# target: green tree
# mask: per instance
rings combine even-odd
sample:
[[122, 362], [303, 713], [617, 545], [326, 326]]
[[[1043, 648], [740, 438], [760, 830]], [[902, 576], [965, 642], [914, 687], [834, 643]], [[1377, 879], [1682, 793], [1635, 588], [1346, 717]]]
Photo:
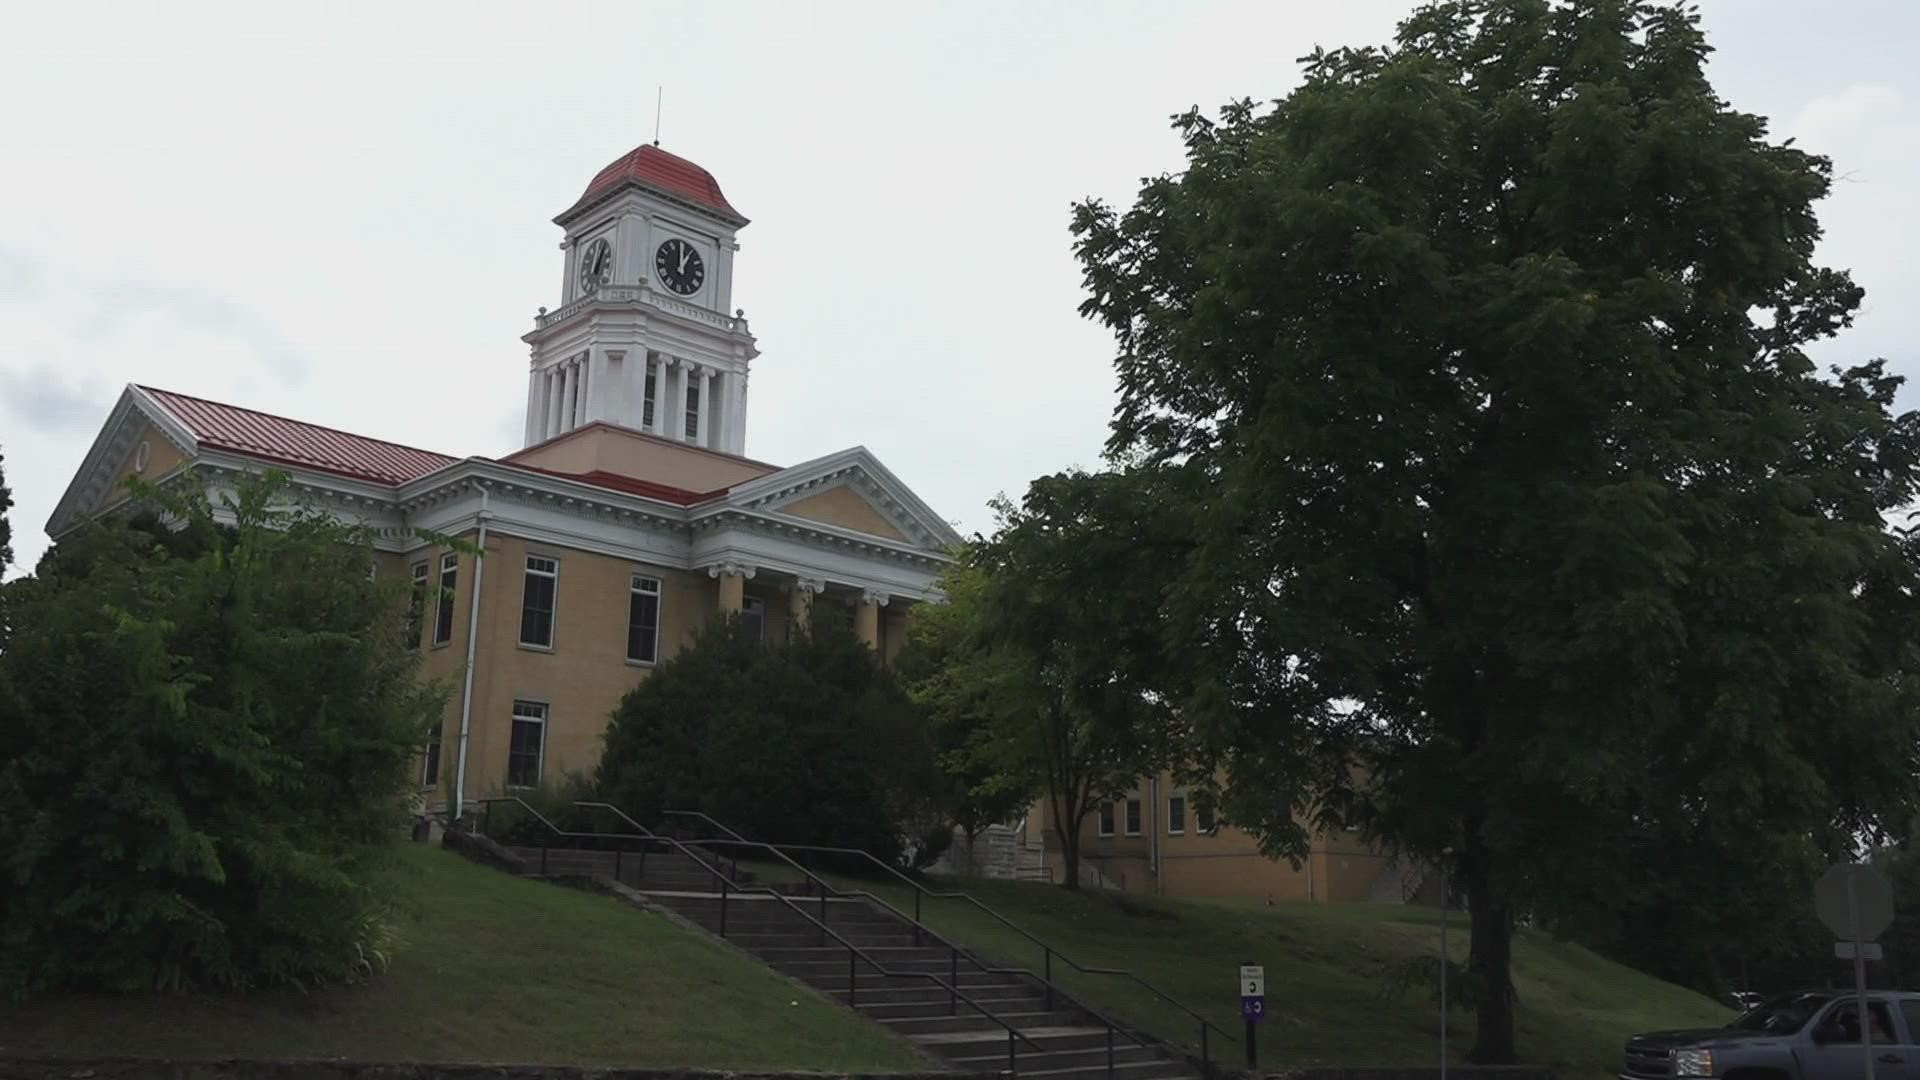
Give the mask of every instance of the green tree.
[[888, 860], [906, 856], [908, 834], [919, 830], [935, 781], [931, 744], [917, 711], [889, 672], [842, 621], [821, 617], [810, 633], [797, 628], [785, 643], [765, 646], [737, 619], [711, 626], [624, 697], [612, 715], [596, 780], [603, 795], [643, 822], [658, 821], [663, 809], [704, 811], [753, 840], [859, 847]]
[[1082, 825], [1094, 807], [1168, 761], [1169, 728], [1163, 699], [1150, 688], [1165, 679], [1158, 663], [1164, 568], [1187, 544], [1162, 500], [1146, 489], [1143, 474], [1068, 472], [1035, 480], [1020, 504], [997, 500], [998, 531], [964, 551], [960, 565], [943, 580], [947, 601], [915, 622], [917, 646], [941, 659], [912, 689], [943, 729], [956, 732], [947, 766], [966, 775], [980, 798], [1044, 796], [1062, 855], [1066, 888], [1079, 888]]
[[0, 665], [0, 877], [0, 993], [19, 995], [61, 989], [127, 990], [290, 983], [352, 977], [381, 964], [387, 939], [386, 898], [375, 870], [400, 830], [413, 753], [443, 698], [417, 678], [418, 655], [399, 646], [404, 601], [396, 586], [372, 581], [369, 535], [315, 513], [274, 508], [281, 478], [245, 480], [217, 517], [204, 497], [139, 493], [163, 507], [173, 528], [124, 523], [95, 526], [53, 548], [35, 574], [6, 586], [15, 627]]
[[11, 526], [8, 513], [13, 504], [11, 493], [5, 482], [4, 461], [4, 454], [0, 452], [0, 575], [4, 575], [5, 568], [13, 561], [13, 552], [10, 545], [11, 537]]
[[1347, 803], [1379, 842], [1431, 859], [1449, 855], [1471, 909], [1471, 966], [1480, 987], [1475, 1061], [1515, 1058], [1510, 948], [1515, 918], [1576, 908], [1624, 879], [1644, 821], [1722, 849], [1756, 836], [1852, 837], [1906, 824], [1914, 796], [1914, 560], [1882, 518], [1915, 495], [1916, 418], [1891, 412], [1897, 382], [1877, 362], [1820, 376], [1805, 349], [1848, 325], [1862, 295], [1846, 274], [1815, 264], [1815, 203], [1830, 187], [1827, 161], [1767, 138], [1766, 123], [1719, 100], [1703, 73], [1708, 46], [1689, 11], [1623, 0], [1459, 0], [1419, 8], [1388, 46], [1314, 52], [1301, 87], [1277, 103], [1180, 116], [1186, 171], [1148, 182], [1126, 213], [1089, 201], [1074, 216], [1091, 315], [1116, 331], [1120, 393], [1109, 451], [1143, 467], [1179, 467], [1189, 483], [1198, 550], [1183, 570], [1173, 642], [1196, 676], [1180, 711], [1230, 778], [1225, 811], [1277, 853], [1299, 855], [1315, 819]]

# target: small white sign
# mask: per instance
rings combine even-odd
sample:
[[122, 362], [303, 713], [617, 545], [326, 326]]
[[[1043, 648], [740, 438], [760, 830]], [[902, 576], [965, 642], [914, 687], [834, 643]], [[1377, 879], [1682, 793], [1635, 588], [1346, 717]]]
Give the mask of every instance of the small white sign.
[[1242, 997], [1258, 997], [1265, 995], [1265, 982], [1264, 967], [1259, 965], [1242, 965], [1239, 971], [1239, 984]]
[[[1860, 949], [1861, 957], [1866, 960], [1879, 961], [1883, 959], [1883, 949], [1879, 943], [1868, 942], [1863, 944]], [[1835, 943], [1835, 955], [1837, 959], [1850, 960], [1855, 959], [1855, 950], [1854, 943], [1850, 941], [1840, 941]]]

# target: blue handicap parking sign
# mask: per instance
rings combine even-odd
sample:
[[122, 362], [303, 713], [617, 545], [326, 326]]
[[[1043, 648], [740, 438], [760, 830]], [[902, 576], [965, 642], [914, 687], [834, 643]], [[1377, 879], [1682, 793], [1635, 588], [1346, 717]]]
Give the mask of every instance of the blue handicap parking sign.
[[1264, 1018], [1264, 995], [1250, 995], [1241, 997], [1242, 1014], [1245, 1019], [1251, 1021], [1258, 1021]]

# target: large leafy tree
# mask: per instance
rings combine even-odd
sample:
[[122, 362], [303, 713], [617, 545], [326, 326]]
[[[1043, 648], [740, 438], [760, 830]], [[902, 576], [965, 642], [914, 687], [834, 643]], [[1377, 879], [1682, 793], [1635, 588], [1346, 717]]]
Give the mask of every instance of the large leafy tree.
[[0, 995], [71, 989], [131, 990], [245, 986], [354, 977], [381, 964], [389, 934], [381, 864], [403, 822], [413, 756], [426, 728], [440, 716], [441, 693], [417, 678], [418, 654], [403, 645], [404, 600], [397, 583], [372, 581], [370, 535], [316, 513], [276, 508], [278, 479], [246, 480], [218, 515], [204, 497], [143, 493], [165, 509], [167, 526], [124, 521], [90, 528], [52, 548], [33, 575], [5, 586], [14, 624], [0, 667]]
[[1277, 853], [1298, 854], [1316, 814], [1349, 804], [1382, 843], [1452, 862], [1469, 901], [1479, 1024], [1473, 1059], [1497, 1063], [1515, 1058], [1510, 944], [1516, 917], [1589, 905], [1620, 880], [1648, 836], [1723, 851], [1757, 836], [1850, 838], [1910, 819], [1920, 724], [1913, 704], [1915, 561], [1882, 519], [1915, 494], [1916, 418], [1891, 412], [1897, 382], [1877, 362], [1821, 375], [1805, 350], [1848, 325], [1863, 293], [1845, 274], [1813, 261], [1828, 162], [1768, 137], [1766, 123], [1719, 100], [1703, 73], [1707, 44], [1688, 11], [1622, 0], [1464, 0], [1424, 6], [1401, 25], [1393, 46], [1314, 53], [1300, 88], [1279, 102], [1177, 119], [1189, 156], [1183, 174], [1149, 181], [1126, 213], [1092, 201], [1075, 212], [1090, 313], [1117, 332], [1120, 393], [1110, 451], [1142, 466], [1177, 462], [1190, 481], [1198, 546], [1176, 596], [1181, 654], [1200, 676], [1181, 704], [1231, 778], [1225, 810]]
[[844, 621], [829, 618], [823, 604], [810, 632], [796, 628], [786, 642], [766, 646], [738, 619], [714, 624], [627, 694], [613, 713], [596, 779], [603, 795], [643, 821], [658, 821], [665, 810], [701, 810], [755, 841], [856, 847], [891, 860], [909, 855], [907, 841], [919, 832], [936, 786], [932, 747], [924, 724], [905, 692]]
[[5, 568], [13, 561], [13, 553], [10, 545], [11, 537], [11, 526], [8, 513], [13, 503], [11, 493], [5, 482], [4, 463], [4, 455], [0, 453], [0, 574], [4, 574]]
[[1045, 798], [1062, 855], [1067, 888], [1079, 887], [1081, 828], [1098, 801], [1125, 790], [1144, 773], [1167, 764], [1168, 722], [1159, 639], [1167, 566], [1177, 563], [1188, 542], [1167, 502], [1151, 490], [1149, 474], [1120, 471], [1094, 474], [1069, 472], [1037, 479], [1019, 504], [998, 500], [998, 531], [970, 547], [944, 584], [948, 601], [915, 623], [916, 642], [942, 659], [913, 689], [942, 727], [967, 731], [946, 760], [984, 794], [1037, 793]]

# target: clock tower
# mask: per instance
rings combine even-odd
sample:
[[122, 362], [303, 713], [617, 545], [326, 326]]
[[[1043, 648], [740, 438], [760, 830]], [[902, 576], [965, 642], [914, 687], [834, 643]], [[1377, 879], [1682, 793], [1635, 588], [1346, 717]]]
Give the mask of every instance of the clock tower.
[[532, 351], [524, 443], [530, 447], [592, 422], [604, 422], [731, 454], [744, 454], [748, 367], [758, 350], [742, 313], [730, 310], [736, 232], [749, 221], [730, 205], [707, 170], [652, 145], [642, 145], [601, 170], [574, 204], [553, 220], [564, 229], [561, 307], [541, 310], [534, 329], [522, 338]]

